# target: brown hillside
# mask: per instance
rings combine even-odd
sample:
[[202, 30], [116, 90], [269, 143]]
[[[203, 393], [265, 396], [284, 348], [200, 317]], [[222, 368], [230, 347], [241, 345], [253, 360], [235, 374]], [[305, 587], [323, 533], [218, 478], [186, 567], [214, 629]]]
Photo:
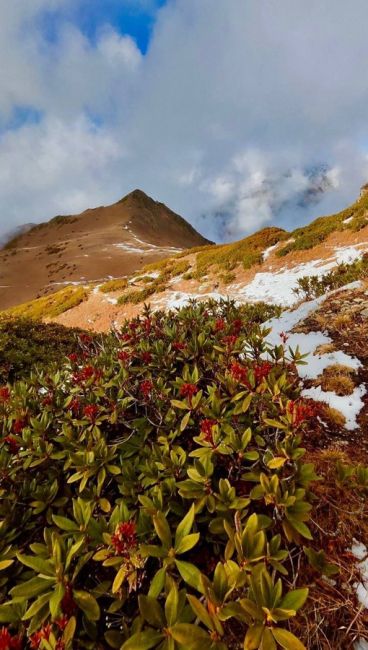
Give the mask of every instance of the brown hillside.
[[11, 240], [0, 252], [0, 310], [52, 292], [69, 283], [82, 284], [127, 275], [148, 264], [188, 248], [210, 243], [181, 217], [161, 203], [155, 201], [139, 190], [135, 190], [115, 204], [89, 209], [78, 215], [58, 216], [46, 223], [40, 224]]

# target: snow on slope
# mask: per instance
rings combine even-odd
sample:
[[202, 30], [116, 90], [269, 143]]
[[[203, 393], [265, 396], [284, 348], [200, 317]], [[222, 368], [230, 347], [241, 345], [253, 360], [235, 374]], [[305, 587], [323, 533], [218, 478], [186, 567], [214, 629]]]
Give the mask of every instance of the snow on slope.
[[[337, 364], [341, 364], [357, 370], [362, 366], [360, 360], [339, 350], [326, 353], [315, 353], [320, 346], [333, 342], [331, 338], [322, 332], [294, 333], [293, 328], [303, 321], [322, 304], [327, 296], [322, 296], [314, 300], [302, 303], [298, 308], [291, 311], [286, 311], [278, 318], [273, 318], [264, 325], [272, 329], [266, 340], [273, 346], [280, 344], [280, 333], [288, 334], [287, 344], [294, 350], [298, 347], [301, 354], [308, 355], [305, 360], [306, 364], [299, 366], [298, 371], [301, 379], [316, 379], [328, 367]], [[344, 416], [346, 420], [346, 428], [351, 431], [357, 428], [357, 418], [364, 405], [363, 398], [367, 391], [365, 385], [359, 385], [351, 395], [339, 396], [330, 391], [326, 392], [319, 387], [305, 388], [302, 392], [303, 396], [326, 403], [331, 407], [338, 409]], [[359, 287], [360, 283], [356, 282], [346, 286], [345, 290]]]

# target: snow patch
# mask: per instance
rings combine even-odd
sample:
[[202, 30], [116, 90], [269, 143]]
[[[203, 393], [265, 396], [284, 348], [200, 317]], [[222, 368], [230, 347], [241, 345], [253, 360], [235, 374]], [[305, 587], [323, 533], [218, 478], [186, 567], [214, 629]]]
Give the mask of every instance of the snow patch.
[[[353, 393], [351, 395], [343, 396], [339, 396], [335, 393], [331, 391], [324, 391], [319, 387], [312, 387], [308, 389], [304, 389], [301, 394], [305, 397], [310, 398], [316, 401], [320, 401], [325, 403], [341, 412], [344, 416], [346, 420], [345, 428], [348, 430], [355, 430], [358, 426], [357, 417], [364, 405], [362, 398], [366, 393], [366, 387], [362, 384], [354, 389]], [[368, 594], [367, 596], [367, 608], [368, 606]]]
[[359, 259], [363, 256], [363, 250], [360, 250], [353, 246], [348, 247], [343, 247], [335, 248], [336, 260], [337, 264], [350, 264]]
[[326, 259], [319, 259], [299, 264], [292, 268], [283, 268], [276, 272], [260, 272], [256, 274], [251, 282], [245, 285], [236, 284], [228, 286], [231, 293], [238, 292], [250, 301], [264, 301], [273, 304], [279, 304], [285, 307], [290, 307], [299, 300], [293, 289], [297, 288], [299, 279], [305, 276], [316, 276], [321, 277], [330, 271], [340, 263], [349, 264], [361, 258], [368, 246], [368, 242], [363, 242], [357, 246], [335, 247], [332, 256]]
[[[295, 333], [291, 332], [299, 323], [303, 321], [323, 303], [327, 296], [322, 296], [313, 300], [302, 303], [299, 307], [293, 310], [284, 312], [280, 317], [271, 319], [265, 323], [265, 327], [272, 328], [266, 339], [271, 346], [280, 345], [280, 334], [283, 332], [288, 334], [287, 345], [294, 350], [298, 347], [301, 354], [308, 355], [305, 360], [305, 365], [299, 366], [298, 370], [301, 378], [308, 379], [316, 379], [328, 367], [335, 364], [347, 365], [356, 371], [362, 365], [359, 359], [339, 350], [322, 354], [316, 354], [316, 350], [321, 346], [332, 342], [332, 338], [321, 332]], [[313, 387], [302, 391], [303, 396], [312, 398], [317, 401], [322, 401], [342, 412], [346, 419], [346, 428], [353, 431], [357, 426], [356, 419], [364, 405], [362, 398], [366, 393], [365, 385], [361, 385], [355, 389], [351, 395], [341, 397], [332, 392], [323, 391], [320, 387]], [[360, 286], [360, 282], [354, 282], [339, 290], [356, 288]]]
[[277, 241], [277, 243], [267, 248], [263, 253], [263, 260], [266, 260], [270, 255], [273, 250], [277, 247], [279, 243]]
[[[351, 553], [359, 560], [358, 567], [360, 571], [361, 577], [361, 582], [356, 584], [355, 586], [359, 602], [364, 606], [364, 608], [368, 609], [368, 550], [366, 546], [362, 543], [355, 540], [351, 549]], [[365, 646], [361, 646], [362, 648]]]

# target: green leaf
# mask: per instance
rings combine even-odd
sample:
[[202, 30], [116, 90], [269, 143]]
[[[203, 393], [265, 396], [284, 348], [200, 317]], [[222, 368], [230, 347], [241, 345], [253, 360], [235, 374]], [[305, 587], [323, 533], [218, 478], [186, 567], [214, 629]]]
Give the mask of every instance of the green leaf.
[[156, 532], [159, 538], [163, 544], [166, 548], [170, 548], [172, 543], [172, 538], [170, 528], [165, 516], [162, 512], [157, 512], [157, 514], [153, 517], [153, 521]]
[[248, 628], [244, 641], [244, 650], [257, 650], [260, 646], [261, 641], [264, 629], [264, 625], [255, 625]]
[[183, 538], [183, 537], [188, 535], [192, 528], [194, 522], [195, 512], [195, 507], [194, 502], [191, 507], [187, 513], [178, 525], [176, 530], [175, 539], [175, 548], [176, 550], [178, 545]]
[[74, 531], [79, 530], [79, 528], [75, 522], [65, 517], [60, 516], [56, 515], [52, 515], [52, 518], [57, 527], [61, 529], [61, 530], [70, 531]]
[[6, 560], [0, 561], [0, 571], [4, 570], [10, 566], [14, 563], [14, 560], [12, 559], [8, 559], [10, 560]]
[[148, 594], [149, 597], [157, 598], [162, 591], [165, 583], [166, 570], [165, 566], [157, 571], [154, 577], [151, 582], [150, 588]]
[[50, 609], [50, 613], [53, 619], [55, 618], [59, 611], [61, 601], [63, 597], [65, 592], [65, 588], [63, 584], [62, 583], [58, 583], [50, 599], [50, 604], [49, 602]]
[[18, 623], [21, 617], [21, 616], [17, 610], [17, 607], [12, 605], [6, 604], [2, 604], [4, 605], [0, 605], [0, 623]]
[[305, 646], [297, 639], [297, 637], [290, 632], [284, 629], [280, 628], [272, 628], [272, 633], [275, 639], [280, 646], [286, 650], [306, 650]]
[[170, 631], [173, 638], [187, 650], [208, 650], [211, 646], [211, 640], [208, 634], [198, 626], [187, 623], [179, 623], [170, 628]]
[[157, 630], [149, 629], [135, 634], [123, 644], [121, 650], [149, 650], [157, 645], [165, 637], [162, 633], [155, 631]]
[[184, 401], [176, 400], [171, 400], [171, 405], [182, 410], [187, 410], [191, 408], [187, 406], [189, 405]]
[[195, 546], [199, 540], [200, 536], [200, 533], [193, 533], [188, 535], [183, 538], [182, 539], [177, 547], [175, 547], [176, 553], [181, 554], [186, 552]]
[[301, 588], [288, 592], [280, 603], [279, 607], [283, 609], [289, 609], [297, 611], [303, 606], [308, 596], [309, 591], [308, 588]]
[[15, 586], [11, 589], [10, 594], [15, 598], [21, 597], [30, 598], [35, 596], [41, 593], [50, 587], [50, 582], [44, 579], [36, 577], [25, 582]]
[[190, 563], [183, 561], [179, 560], [175, 560], [176, 566], [182, 578], [187, 584], [203, 594], [204, 590], [201, 577], [202, 575], [199, 569], [194, 565]]
[[251, 393], [249, 393], [242, 403], [242, 407], [241, 409], [242, 413], [246, 413], [248, 411], [253, 398], [253, 394]]
[[275, 457], [268, 462], [267, 465], [270, 469], [277, 469], [281, 467], [286, 463], [287, 459], [284, 457]]
[[307, 525], [303, 522], [298, 520], [294, 518], [288, 517], [288, 520], [291, 526], [301, 535], [305, 538], [311, 540], [313, 539], [312, 535]]
[[17, 557], [20, 562], [26, 566], [34, 570], [35, 572], [45, 574], [49, 576], [54, 576], [54, 571], [53, 566], [49, 560], [45, 560], [41, 558], [33, 556], [28, 556], [17, 553]]
[[165, 603], [165, 614], [167, 623], [170, 627], [176, 622], [177, 618], [178, 611], [179, 597], [177, 585], [173, 583]]
[[114, 594], [118, 592], [127, 574], [127, 570], [124, 564], [119, 568], [119, 569], [114, 579], [112, 586], [112, 593]]
[[209, 630], [215, 630], [213, 622], [207, 610], [201, 602], [195, 596], [187, 594], [187, 598], [191, 607], [196, 616]]
[[76, 603], [86, 616], [88, 620], [93, 621], [99, 620], [100, 616], [100, 609], [98, 604], [95, 598], [89, 593], [85, 591], [73, 590], [73, 597]]
[[31, 618], [40, 611], [43, 606], [48, 603], [52, 594], [53, 593], [49, 592], [45, 594], [42, 594], [44, 595], [38, 597], [36, 601], [34, 601], [25, 613], [23, 617], [22, 616], [22, 620], [27, 620]]
[[76, 627], [76, 619], [73, 615], [69, 620], [66, 627], [65, 627], [63, 635], [63, 640], [66, 646], [72, 642], [75, 633]]
[[184, 415], [181, 421], [180, 426], [180, 432], [183, 432], [186, 428], [189, 422], [190, 416], [191, 416], [191, 412], [190, 411]]
[[162, 609], [160, 605], [156, 599], [145, 595], [140, 595], [138, 598], [140, 612], [144, 620], [148, 622], [152, 626], [159, 629], [163, 628], [165, 624], [164, 614]]

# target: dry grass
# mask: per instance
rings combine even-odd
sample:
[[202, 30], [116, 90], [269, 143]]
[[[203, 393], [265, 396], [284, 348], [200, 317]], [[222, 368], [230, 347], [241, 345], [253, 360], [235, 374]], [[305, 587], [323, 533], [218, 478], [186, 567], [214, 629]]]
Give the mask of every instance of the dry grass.
[[85, 301], [89, 297], [90, 289], [82, 287], [68, 286], [50, 295], [42, 297], [32, 301], [27, 302], [10, 309], [3, 312], [3, 316], [28, 318], [34, 320], [40, 320], [46, 318], [54, 318]]
[[326, 344], [322, 344], [317, 347], [314, 353], [314, 355], [321, 355], [330, 353], [336, 351], [336, 347], [335, 347], [334, 343], [328, 343]]
[[339, 396], [345, 396], [353, 393], [355, 385], [351, 375], [354, 374], [354, 370], [350, 367], [338, 364], [334, 364], [325, 369], [321, 377], [316, 380], [315, 384], [321, 386], [322, 390], [335, 392]]
[[[315, 502], [312, 528], [314, 549], [324, 548], [327, 561], [339, 567], [339, 573], [330, 580], [326, 579], [309, 566], [303, 553], [293, 559], [293, 565], [295, 573], [294, 585], [300, 577], [304, 584], [308, 583], [310, 591], [309, 598], [300, 616], [292, 624], [293, 630], [305, 644], [308, 650], [352, 650], [357, 639], [361, 638], [368, 639], [368, 612], [362, 608], [357, 599], [355, 586], [360, 580], [358, 561], [350, 551], [354, 538], [365, 543], [368, 538], [368, 502], [363, 490], [357, 488], [351, 481], [340, 485], [337, 479], [336, 463], [351, 464], [353, 454], [350, 450], [345, 453], [332, 448], [327, 450], [310, 451], [305, 458], [307, 462], [313, 462], [319, 475], [324, 478], [314, 486]], [[356, 455], [360, 454], [360, 450], [356, 450]]]
[[346, 419], [344, 415], [339, 411], [333, 407], [325, 406], [324, 413], [325, 418], [332, 424], [339, 428], [343, 428], [344, 427], [346, 423]]
[[99, 290], [104, 293], [107, 293], [115, 291], [122, 290], [126, 289], [128, 285], [128, 282], [126, 278], [121, 278], [119, 279], [115, 279], [108, 281], [100, 286]]

